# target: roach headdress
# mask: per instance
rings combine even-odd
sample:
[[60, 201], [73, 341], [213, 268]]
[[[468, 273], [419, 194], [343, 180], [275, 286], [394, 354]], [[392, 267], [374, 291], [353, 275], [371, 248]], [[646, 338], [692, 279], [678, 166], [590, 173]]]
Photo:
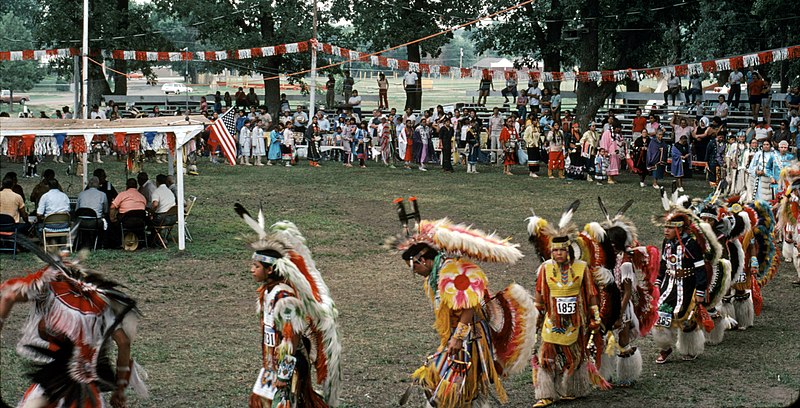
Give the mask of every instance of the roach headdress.
[[509, 238], [502, 238], [495, 233], [486, 233], [465, 224], [454, 224], [447, 218], [436, 220], [427, 220], [421, 219], [417, 199], [413, 196], [407, 200], [411, 203], [412, 211], [407, 211], [402, 197], [394, 200], [403, 231], [401, 235], [387, 239], [386, 246], [401, 252], [404, 259], [408, 260], [423, 248], [429, 247], [437, 251], [443, 251], [452, 256], [465, 257], [480, 261], [512, 264], [520, 260], [523, 256], [517, 244], [512, 244]]

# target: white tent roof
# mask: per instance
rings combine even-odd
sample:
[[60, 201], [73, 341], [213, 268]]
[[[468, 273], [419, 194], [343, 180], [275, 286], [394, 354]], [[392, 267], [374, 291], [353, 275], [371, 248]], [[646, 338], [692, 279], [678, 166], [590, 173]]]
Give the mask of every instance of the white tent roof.
[[[111, 134], [117, 132], [134, 133], [155, 132], [174, 133], [176, 140], [176, 157], [183, 157], [182, 150], [184, 145], [204, 129], [211, 122], [202, 116], [191, 116], [188, 120], [183, 117], [168, 117], [110, 120], [64, 119], [0, 118], [0, 145], [5, 137], [26, 135], [47, 136], [62, 133], [69, 135], [80, 135], [89, 136]], [[177, 195], [179, 250], [185, 249], [185, 227], [184, 210], [183, 161], [177, 159], [177, 177], [178, 191]], [[84, 171], [83, 185], [87, 185], [88, 173]], [[87, 168], [86, 163], [87, 158], [84, 154], [84, 168]]]

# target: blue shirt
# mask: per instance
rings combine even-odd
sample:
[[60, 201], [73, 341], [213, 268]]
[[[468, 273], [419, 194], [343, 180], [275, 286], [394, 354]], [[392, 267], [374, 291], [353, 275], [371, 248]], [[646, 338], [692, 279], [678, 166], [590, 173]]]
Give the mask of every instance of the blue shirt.
[[41, 197], [37, 209], [37, 214], [45, 217], [51, 214], [58, 213], [70, 213], [70, 204], [69, 197], [64, 193], [57, 189], [51, 189]]

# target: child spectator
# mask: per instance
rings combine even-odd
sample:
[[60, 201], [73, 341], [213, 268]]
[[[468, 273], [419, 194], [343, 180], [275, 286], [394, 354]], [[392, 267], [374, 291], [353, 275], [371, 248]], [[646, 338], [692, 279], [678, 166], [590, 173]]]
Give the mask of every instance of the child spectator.
[[607, 172], [609, 165], [609, 160], [608, 153], [606, 149], [601, 147], [598, 152], [597, 157], [596, 155], [595, 160], [594, 177], [598, 185], [601, 185], [608, 179]]

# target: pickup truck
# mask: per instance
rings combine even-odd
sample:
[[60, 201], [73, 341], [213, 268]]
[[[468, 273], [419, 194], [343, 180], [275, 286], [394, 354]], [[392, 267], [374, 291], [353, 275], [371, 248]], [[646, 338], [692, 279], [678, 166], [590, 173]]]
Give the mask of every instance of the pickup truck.
[[[13, 92], [13, 103], [17, 103], [24, 104], [30, 101], [30, 96], [27, 94], [19, 92]], [[10, 90], [2, 90], [0, 93], [0, 103], [12, 103], [11, 99], [12, 97]]]

